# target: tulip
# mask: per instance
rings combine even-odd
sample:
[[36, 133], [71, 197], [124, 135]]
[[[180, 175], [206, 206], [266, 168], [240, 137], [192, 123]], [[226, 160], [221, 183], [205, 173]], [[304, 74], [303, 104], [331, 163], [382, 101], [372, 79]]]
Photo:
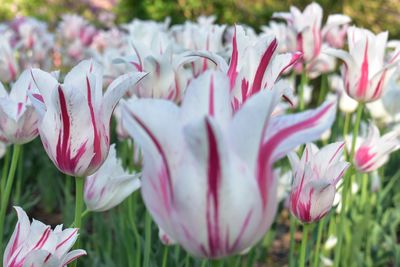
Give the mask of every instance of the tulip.
[[13, 234], [4, 252], [3, 267], [21, 267], [25, 266], [50, 267], [59, 267], [66, 266], [76, 259], [86, 254], [85, 250], [79, 249], [68, 252], [72, 247], [77, 239], [78, 235], [78, 228], [69, 228], [62, 230], [62, 225], [59, 225], [53, 230], [48, 226], [39, 221], [33, 220], [31, 224], [28, 217], [21, 207], [15, 207], [18, 217], [18, 221]]
[[380, 98], [386, 86], [387, 82], [392, 76], [400, 59], [400, 51], [394, 53], [386, 64], [384, 61], [385, 51], [387, 44], [388, 32], [383, 32], [375, 35], [368, 30], [355, 27], [350, 27], [347, 32], [349, 47], [349, 52], [330, 48], [323, 51], [326, 53], [339, 58], [345, 62], [342, 75], [346, 92], [352, 98], [360, 102], [371, 102]]
[[150, 74], [137, 86], [129, 92], [141, 98], [145, 97], [150, 98], [162, 98], [177, 102], [180, 102], [190, 76], [182, 66], [193, 59], [173, 54], [171, 43], [168, 45], [165, 51], [159, 52], [152, 51], [143, 44], [138, 44], [136, 43], [133, 50], [135, 54], [133, 57], [119, 58], [113, 61], [116, 63], [127, 63], [137, 71], [140, 72], [144, 71]]
[[384, 93], [382, 97], [382, 101], [385, 108], [389, 114], [393, 116], [399, 114], [400, 112], [400, 108], [398, 104], [397, 104], [400, 99], [400, 70], [398, 67], [396, 72], [389, 81], [387, 89]]
[[32, 79], [29, 71], [24, 71], [12, 87], [9, 94], [0, 83], [0, 140], [8, 143], [19, 144], [27, 143], [34, 139], [38, 134], [37, 124], [38, 122], [38, 117], [28, 97], [28, 93], [37, 93], [37, 89]]
[[0, 81], [6, 82], [10, 82], [15, 80], [19, 72], [19, 67], [16, 60], [13, 49], [11, 47], [7, 39], [5, 38], [1, 38], [0, 41]]
[[322, 30], [322, 35], [323, 41], [325, 41], [330, 47], [337, 48], [341, 48], [345, 45], [346, 39], [346, 35], [349, 24], [351, 22], [351, 18], [345, 15], [339, 14], [328, 15], [327, 21], [325, 25]]
[[293, 6], [290, 8], [290, 12], [278, 12], [273, 14], [273, 18], [285, 19], [289, 27], [292, 28], [297, 35], [297, 50], [303, 52], [303, 59], [306, 63], [310, 62], [319, 56], [320, 54], [323, 42], [323, 38], [327, 38], [329, 41], [332, 33], [336, 32], [344, 25], [348, 24], [351, 20], [348, 16], [339, 14], [329, 15], [325, 27], [322, 27], [323, 11], [321, 6], [314, 2], [306, 7], [302, 13], [298, 8]]
[[230, 80], [230, 89], [232, 100], [232, 104], [237, 111], [247, 99], [261, 90], [268, 90], [272, 88], [275, 83], [285, 71], [291, 68], [301, 57], [301, 53], [297, 52], [281, 54], [277, 55], [277, 50], [278, 44], [276, 38], [270, 35], [265, 35], [256, 41], [252, 40], [251, 36], [247, 35], [242, 27], [237, 26], [232, 41], [232, 52], [229, 66], [223, 58], [215, 54], [202, 52], [196, 54], [208, 58], [216, 64], [221, 71], [226, 72]]
[[130, 174], [124, 171], [120, 160], [117, 159], [115, 145], [112, 144], [108, 156], [103, 165], [99, 168], [97, 172], [85, 179], [84, 198], [88, 211], [106, 211], [118, 205], [131, 194], [140, 187], [139, 174]]
[[208, 71], [191, 81], [180, 107], [171, 102], [159, 99], [139, 99], [124, 103], [123, 121], [128, 132], [142, 148], [144, 159], [142, 186], [142, 193], [145, 204], [158, 225], [170, 237], [195, 256], [211, 258], [219, 258], [241, 252], [256, 244], [270, 227], [274, 219], [277, 207], [276, 189], [277, 183], [273, 174], [273, 163], [299, 144], [318, 138], [332, 123], [335, 116], [335, 103], [326, 103], [318, 109], [298, 114], [270, 117], [284, 90], [284, 83], [278, 83], [270, 90], [262, 90], [255, 94], [244, 103], [241, 109], [234, 113], [230, 100], [230, 77], [221, 71]]
[[387, 162], [389, 158], [389, 154], [399, 149], [400, 147], [400, 141], [398, 140], [399, 134], [397, 131], [388, 132], [381, 137], [378, 128], [374, 124], [370, 124], [367, 137], [363, 140], [357, 148], [355, 153], [354, 164], [357, 170], [364, 173], [371, 172], [376, 170], [382, 166]]
[[263, 32], [264, 33], [268, 35], [273, 35], [277, 38], [278, 44], [278, 51], [281, 53], [285, 53], [292, 52], [296, 51], [296, 40], [297, 36], [295, 31], [285, 23], [278, 23], [274, 21], [271, 21], [268, 26], [262, 26], [261, 28]]
[[136, 84], [145, 75], [141, 73], [132, 73], [121, 76], [112, 82], [103, 96], [102, 93], [102, 70], [98, 64], [90, 60], [85, 60], [80, 63], [67, 74], [62, 85], [49, 74], [38, 69], [31, 70], [31, 74], [41, 94], [31, 94], [31, 99], [39, 116], [39, 133], [47, 154], [60, 171], [68, 175], [81, 177], [91, 175], [102, 165], [108, 154], [110, 138], [109, 128], [111, 115], [117, 103], [130, 87]]
[[322, 7], [316, 3], [312, 3], [307, 6], [302, 13], [298, 8], [293, 6], [290, 8], [290, 12], [282, 12], [274, 13], [273, 16], [275, 18], [279, 18], [283, 19], [287, 21], [288, 25], [295, 29], [295, 31], [297, 34], [297, 50], [302, 52], [304, 61], [308, 62], [318, 56], [320, 52], [322, 43], [322, 38], [321, 27], [323, 16], [323, 12]]
[[336, 191], [336, 185], [343, 176], [350, 164], [341, 159], [344, 149], [345, 142], [338, 142], [326, 146], [320, 150], [314, 145], [308, 143], [301, 159], [293, 152], [289, 154], [289, 158], [293, 173], [293, 179], [292, 190], [290, 196], [290, 209], [291, 213], [304, 223], [311, 223], [319, 220], [327, 214], [332, 207]]

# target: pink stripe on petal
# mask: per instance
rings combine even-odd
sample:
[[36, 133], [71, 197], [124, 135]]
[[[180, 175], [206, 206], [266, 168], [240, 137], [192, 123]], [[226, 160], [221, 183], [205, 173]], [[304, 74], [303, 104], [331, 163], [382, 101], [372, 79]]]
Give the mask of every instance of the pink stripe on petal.
[[40, 249], [42, 248], [50, 235], [51, 231], [51, 230], [50, 226], [48, 226], [37, 243], [33, 249], [33, 250]]
[[299, 62], [299, 60], [303, 57], [303, 53], [298, 51], [299, 52], [294, 52], [292, 55], [292, 57], [289, 63], [289, 64], [286, 65], [281, 71], [277, 77], [278, 78], [288, 69], [298, 62]]
[[33, 97], [43, 103], [44, 103], [44, 100], [42, 95], [38, 94], [32, 94]]
[[250, 210], [247, 214], [244, 221], [242, 225], [239, 233], [233, 244], [228, 248], [227, 252], [230, 253], [236, 251], [237, 248], [240, 243], [242, 237], [246, 230], [247, 230], [248, 226], [249, 225], [253, 210]]
[[16, 251], [18, 245], [20, 230], [20, 224], [18, 221], [16, 229], [17, 227], [17, 229], [15, 237], [13, 243], [13, 245], [12, 245], [8, 255], [6, 255], [6, 261], [8, 262], [11, 258], [11, 257]]
[[340, 152], [343, 148], [345, 144], [344, 141], [337, 149], [333, 155], [332, 156], [330, 160], [329, 161], [330, 164]]
[[98, 131], [96, 122], [95, 113], [93, 106], [91, 92], [91, 87], [90, 82], [88, 78], [88, 76], [86, 76], [87, 93], [87, 97], [88, 105], [90, 111], [91, 119], [94, 135], [93, 145], [94, 147], [94, 155], [91, 161], [91, 166], [98, 166], [102, 160], [101, 141]]
[[261, 90], [262, 80], [263, 80], [264, 74], [272, 58], [277, 47], [277, 42], [276, 38], [274, 38], [271, 43], [266, 50], [263, 55], [258, 66], [253, 82], [251, 90], [251, 94], [255, 94], [257, 92]]
[[234, 88], [237, 75], [238, 75], [237, 69], [238, 59], [237, 39], [236, 32], [236, 26], [234, 29], [234, 34], [232, 42], [232, 49], [231, 60], [229, 66], [229, 68], [227, 74], [229, 76], [230, 80], [230, 88], [231, 90]]
[[77, 233], [78, 229], [75, 229], [68, 237], [58, 244], [57, 243], [56, 250], [58, 249], [62, 246], [67, 242]]
[[221, 175], [220, 156], [219, 156], [217, 140], [215, 134], [209, 121], [206, 118], [206, 126], [208, 141], [208, 178], [207, 201], [207, 208], [206, 212], [208, 236], [208, 243], [210, 251], [211, 256], [215, 256], [220, 250], [219, 208], [219, 191], [221, 183]]
[[317, 124], [322, 117], [327, 113], [334, 104], [335, 103], [330, 103], [320, 111], [313, 117], [295, 124], [283, 129], [270, 138], [268, 141], [260, 145], [258, 156], [257, 164], [258, 168], [258, 179], [259, 189], [262, 197], [264, 208], [266, 207], [267, 197], [268, 182], [270, 182], [273, 177], [271, 168], [273, 159], [272, 160], [273, 153], [278, 146], [288, 138], [293, 135], [303, 130], [311, 127]]
[[164, 203], [166, 205], [167, 211], [170, 211], [170, 205], [174, 198], [173, 194], [173, 190], [171, 178], [171, 174], [165, 152], [160, 142], [153, 133], [144, 123], [141, 119], [131, 112], [130, 114], [136, 122], [145, 132], [149, 137], [155, 146], [162, 159], [163, 166], [161, 168], [161, 173], [159, 176], [159, 180], [161, 188], [161, 192]]
[[209, 93], [209, 114], [210, 116], [214, 116], [214, 108], [215, 110], [214, 97], [215, 93], [214, 92], [214, 78], [212, 74], [210, 78]]
[[65, 96], [61, 87], [59, 85], [58, 90], [61, 111], [60, 118], [63, 126], [59, 133], [56, 149], [56, 160], [58, 168], [63, 171], [72, 174], [74, 174], [76, 170], [75, 170], [78, 162], [85, 152], [86, 150], [86, 146], [87, 140], [78, 148], [77, 153], [73, 158], [71, 158], [70, 143], [71, 142], [70, 137], [70, 116], [68, 110], [66, 101]]
[[357, 93], [357, 97], [361, 98], [365, 97], [366, 91], [368, 87], [369, 70], [368, 57], [368, 40], [367, 38], [364, 53], [364, 59], [361, 68], [361, 75], [358, 86]]

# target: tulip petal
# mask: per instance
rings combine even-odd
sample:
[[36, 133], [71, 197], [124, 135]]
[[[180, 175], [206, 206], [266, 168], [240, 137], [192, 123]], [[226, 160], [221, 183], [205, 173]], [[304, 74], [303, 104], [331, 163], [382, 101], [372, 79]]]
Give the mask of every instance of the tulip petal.
[[123, 122], [127, 131], [140, 145], [144, 154], [144, 164], [142, 186], [142, 194], [147, 207], [151, 210], [156, 222], [169, 233], [171, 233], [169, 224], [171, 211], [174, 204], [174, 200], [172, 173], [176, 170], [170, 167], [179, 164], [179, 158], [181, 154], [182, 144], [182, 138], [177, 131], [180, 127], [179, 120], [178, 107], [174, 104], [168, 101], [155, 99], [140, 99], [123, 103]]
[[207, 71], [192, 81], [186, 91], [182, 105], [182, 109], [181, 113], [183, 121], [184, 122], [192, 120], [200, 119], [207, 115], [213, 116], [223, 124], [227, 124], [232, 115], [232, 109], [229, 97], [229, 80], [225, 73], [213, 71]]
[[327, 101], [318, 108], [314, 110], [306, 111], [298, 114], [278, 116], [271, 119], [271, 122], [267, 130], [265, 140], [266, 140], [265, 145], [274, 160], [281, 158], [298, 145], [318, 139], [324, 131], [330, 128], [335, 118], [336, 110], [336, 103]]
[[8, 243], [4, 252], [3, 265], [6, 266], [8, 265], [6, 263], [11, 261], [11, 258], [14, 254], [14, 256], [18, 253], [16, 249], [20, 249], [20, 244], [26, 239], [29, 234], [30, 221], [26, 213], [19, 207], [14, 207], [17, 213], [18, 219], [18, 221], [13, 233]]
[[80, 257], [83, 256], [87, 255], [86, 251], [81, 249], [77, 249], [70, 252], [66, 255], [65, 256], [62, 260], [62, 266], [67, 266], [67, 265], [75, 260]]
[[110, 122], [110, 119], [113, 111], [118, 102], [126, 93], [130, 88], [134, 86], [148, 74], [141, 72], [135, 72], [126, 74], [120, 76], [113, 81], [109, 86], [106, 92], [103, 97], [103, 105], [102, 107], [103, 121], [107, 126]]

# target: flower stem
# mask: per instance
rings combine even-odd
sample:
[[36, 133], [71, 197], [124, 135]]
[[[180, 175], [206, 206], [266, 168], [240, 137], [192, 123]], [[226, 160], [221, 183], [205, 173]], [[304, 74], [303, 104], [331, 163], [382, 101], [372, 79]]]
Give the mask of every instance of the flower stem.
[[[349, 125], [350, 124], [351, 114], [349, 113], [345, 113], [345, 120], [343, 130], [343, 139], [346, 140], [346, 136], [348, 135]], [[346, 158], [348, 158], [348, 154], [346, 152]]]
[[294, 262], [294, 253], [295, 239], [294, 234], [295, 236], [296, 226], [296, 218], [291, 213], [290, 215], [290, 241], [289, 258], [289, 267], [293, 267], [295, 265]]
[[[5, 187], [2, 189], [4, 190], [1, 195], [0, 219], [0, 250], [3, 251], [4, 226], [4, 224], [5, 216], [8, 205], [10, 195], [14, 179], [18, 161], [19, 157], [19, 153], [21, 148], [21, 146], [17, 144], [14, 144], [13, 148], [13, 152], [12, 156], [11, 163], [8, 174], [7, 179], [5, 183]], [[2, 256], [0, 256], [0, 261], [2, 261]]]
[[[349, 172], [346, 176], [344, 182], [344, 186], [342, 192], [342, 206], [340, 215], [340, 219], [338, 227], [338, 242], [336, 246], [335, 251], [334, 267], [338, 267], [340, 264], [342, 244], [345, 230], [344, 227], [345, 226], [344, 222], [346, 214], [346, 209], [349, 203], [347, 203], [348, 196], [350, 192], [351, 188], [351, 180], [352, 172]], [[349, 159], [348, 159], [350, 163], [353, 163], [353, 159], [355, 152], [355, 147], [359, 129], [364, 105], [363, 103], [359, 103], [357, 109], [357, 115], [355, 124], [353, 130], [351, 149]]]
[[321, 243], [322, 235], [322, 231], [324, 227], [325, 223], [325, 218], [327, 217], [325, 217], [321, 219], [318, 224], [318, 230], [316, 244], [314, 258], [313, 266], [316, 267], [320, 266], [319, 265], [319, 258]]
[[150, 215], [147, 211], [146, 213], [145, 218], [145, 238], [144, 257], [144, 261], [143, 266], [145, 267], [149, 267], [150, 265], [151, 244], [151, 223], [152, 223]]
[[367, 196], [369, 190], [368, 189], [368, 182], [369, 178], [367, 173], [364, 173], [362, 177], [362, 186], [361, 193], [360, 206], [363, 211], [365, 209], [365, 205]]
[[298, 95], [299, 93], [299, 110], [302, 111], [303, 111], [305, 106], [304, 101], [304, 87], [306, 86], [307, 82], [307, 76], [305, 71], [303, 71], [301, 76], [300, 87], [299, 85], [299, 90]]
[[0, 195], [3, 195], [3, 191], [5, 190], [6, 180], [7, 177], [10, 160], [10, 149], [8, 149], [7, 148], [6, 153], [4, 160], [4, 163], [2, 171], [2, 175], [0, 185]]
[[[79, 228], [79, 232], [81, 236], [82, 234], [82, 219], [83, 199], [84, 181], [84, 177], [75, 177], [76, 188], [75, 207], [75, 212], [74, 227]], [[75, 247], [78, 248], [80, 247], [80, 242], [81, 238], [78, 238], [75, 244]], [[72, 263], [73, 267], [77, 267], [77, 260]]]
[[23, 147], [21, 147], [21, 149], [19, 157], [20, 157], [17, 168], [17, 177], [15, 193], [14, 198], [16, 205], [18, 205], [20, 200], [21, 195], [21, 191], [23, 175], [24, 164], [23, 159]]
[[167, 263], [169, 246], [165, 246], [164, 249], [163, 254], [162, 267], [167, 267]]
[[323, 101], [325, 97], [328, 85], [328, 79], [327, 74], [322, 74], [321, 77], [321, 82], [319, 94], [318, 99], [318, 104], [321, 104]]
[[304, 224], [303, 227], [302, 240], [301, 244], [300, 257], [299, 267], [304, 267], [306, 264], [306, 255], [307, 247], [308, 233], [310, 225], [306, 224]]

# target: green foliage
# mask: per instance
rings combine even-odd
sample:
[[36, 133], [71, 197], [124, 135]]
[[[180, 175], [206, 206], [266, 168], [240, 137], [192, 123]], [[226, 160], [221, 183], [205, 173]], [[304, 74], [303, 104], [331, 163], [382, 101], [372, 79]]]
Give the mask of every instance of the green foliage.
[[[181, 23], [187, 20], [194, 20], [201, 15], [216, 15], [218, 23], [245, 23], [257, 29], [261, 26], [267, 24], [273, 12], [288, 10], [291, 5], [297, 6], [302, 9], [312, 1], [304, 0], [250, 0], [246, 1], [238, 0], [119, 0], [114, 9], [119, 23], [127, 22], [135, 18], [156, 20], [160, 21], [170, 16], [172, 23]], [[400, 14], [400, 7], [397, 0], [371, 0], [367, 1], [351, 0], [340, 0], [336, 1], [324, 0], [317, 1], [325, 9], [325, 15], [343, 12], [351, 17], [356, 25], [371, 29], [376, 32], [389, 30], [391, 38], [400, 38], [400, 27], [398, 27], [398, 18]], [[59, 19], [61, 14], [68, 12], [81, 14], [94, 22], [98, 16], [88, 5], [86, 1], [62, 0], [0, 0], [0, 21], [9, 20], [18, 15], [34, 16], [49, 22], [53, 27]]]

